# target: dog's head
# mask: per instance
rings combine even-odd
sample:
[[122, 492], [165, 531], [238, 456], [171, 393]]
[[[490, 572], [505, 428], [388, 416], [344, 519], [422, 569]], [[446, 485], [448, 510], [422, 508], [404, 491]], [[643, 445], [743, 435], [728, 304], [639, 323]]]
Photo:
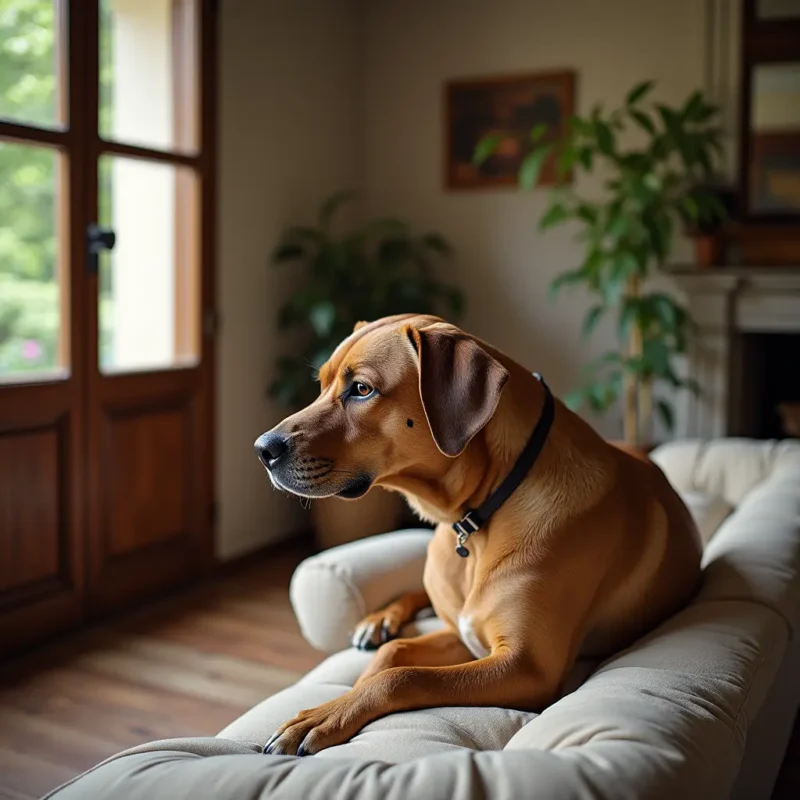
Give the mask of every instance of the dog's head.
[[315, 401], [258, 438], [254, 449], [276, 487], [303, 497], [339, 496], [348, 499], [360, 497], [374, 484], [389, 484], [400, 475], [437, 476], [458, 456], [493, 415], [510, 373], [468, 334], [434, 316], [402, 315], [356, 325], [353, 333], [341, 343], [319, 373], [321, 392]]

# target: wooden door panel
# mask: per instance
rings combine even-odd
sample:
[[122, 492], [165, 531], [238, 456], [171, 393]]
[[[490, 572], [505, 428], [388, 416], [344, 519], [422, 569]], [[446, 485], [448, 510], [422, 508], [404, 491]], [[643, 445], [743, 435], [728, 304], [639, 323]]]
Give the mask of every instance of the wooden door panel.
[[0, 421], [0, 657], [78, 623], [82, 612], [83, 531], [79, 523], [82, 509], [76, 478], [80, 473], [78, 422], [69, 411], [70, 385], [62, 383], [39, 392], [39, 403], [30, 405], [21, 402], [7, 403]]
[[163, 389], [172, 389], [159, 398], [150, 384], [150, 397], [141, 396], [131, 403], [133, 375], [105, 381], [106, 396], [95, 413], [101, 418], [93, 428], [98, 437], [91, 449], [99, 454], [92, 464], [96, 503], [90, 535], [89, 599], [91, 614], [97, 618], [147, 599], [201, 574], [213, 565], [210, 508], [198, 461], [205, 449], [201, 443], [209, 431], [203, 393], [196, 392], [196, 376], [191, 370], [139, 377], [139, 384], [147, 384], [150, 378]]
[[186, 409], [140, 410], [109, 415], [106, 420], [105, 451], [105, 472], [110, 488], [106, 495], [108, 501], [105, 510], [107, 553], [112, 556], [123, 555], [153, 544], [184, 536], [188, 527], [187, 502], [190, 495], [190, 473], [189, 422]]
[[59, 567], [65, 556], [65, 526], [63, 522], [64, 509], [60, 494], [62, 472], [59, 455], [61, 432], [56, 428], [28, 431], [13, 431], [0, 436], [0, 599], [14, 595], [17, 590], [59, 577]]

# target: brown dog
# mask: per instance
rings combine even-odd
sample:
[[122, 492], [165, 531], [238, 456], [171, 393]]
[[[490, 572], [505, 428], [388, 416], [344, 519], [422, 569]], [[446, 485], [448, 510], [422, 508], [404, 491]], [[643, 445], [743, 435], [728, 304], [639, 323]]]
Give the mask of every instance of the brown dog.
[[469, 542], [470, 557], [457, 556], [452, 523], [482, 502], [507, 476], [543, 412], [545, 389], [528, 370], [493, 348], [435, 317], [404, 315], [359, 324], [320, 371], [321, 394], [315, 402], [258, 439], [255, 446], [276, 487], [305, 497], [360, 497], [374, 484], [401, 492], [423, 518], [439, 523], [428, 550], [423, 593], [405, 596], [365, 621], [356, 633], [359, 644], [380, 644], [429, 604], [446, 624], [444, 631], [383, 644], [354, 688], [340, 698], [304, 712], [281, 726], [266, 746], [266, 752], [307, 755], [346, 741], [371, 720], [395, 712], [429, 707], [480, 705], [539, 710], [555, 699], [578, 654], [601, 656], [626, 645], [685, 604], [699, 584], [701, 541], [689, 512], [656, 466], [609, 445], [585, 422], [556, 400], [554, 422], [540, 455], [518, 488]]

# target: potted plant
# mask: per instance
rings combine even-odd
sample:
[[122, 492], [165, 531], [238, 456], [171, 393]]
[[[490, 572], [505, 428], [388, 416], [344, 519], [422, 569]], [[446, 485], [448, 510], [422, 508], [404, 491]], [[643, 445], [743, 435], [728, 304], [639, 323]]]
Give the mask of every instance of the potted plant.
[[[564, 180], [551, 191], [547, 209], [538, 223], [541, 231], [571, 222], [585, 251], [579, 266], [558, 276], [552, 283], [552, 293], [568, 285], [582, 285], [595, 299], [583, 322], [583, 335], [590, 336], [603, 316], [613, 315], [619, 346], [587, 366], [585, 383], [564, 399], [575, 410], [586, 404], [598, 411], [605, 411], [623, 397], [625, 446], [646, 449], [652, 440], [653, 409], [658, 412], [667, 428], [673, 428], [673, 408], [665, 396], [655, 396], [660, 384], [698, 392], [698, 385], [677, 375], [673, 358], [685, 352], [692, 324], [685, 308], [668, 293], [648, 290], [647, 281], [666, 261], [675, 237], [676, 222], [687, 219], [700, 225], [724, 218], [725, 211], [716, 194], [699, 189], [715, 173], [715, 163], [722, 154], [719, 129], [714, 123], [717, 110], [698, 90], [679, 107], [647, 102], [654, 84], [651, 80], [632, 87], [620, 108], [605, 112], [599, 104], [586, 116], [571, 116], [563, 136], [543, 142], [547, 127], [539, 124], [531, 132], [532, 147], [521, 164], [518, 183], [527, 190], [536, 186], [544, 160], [555, 157], [560, 178], [577, 173], [599, 173], [602, 177], [602, 194], [597, 198], [582, 195], [573, 183]], [[476, 148], [475, 159], [480, 164], [497, 147], [497, 138], [485, 137]]]
[[[734, 217], [736, 194], [734, 189], [721, 179], [712, 179], [699, 182], [687, 190], [686, 201], [692, 209], [712, 208], [712, 213], [690, 215], [683, 208], [679, 211], [684, 227], [684, 232], [693, 240], [696, 266], [703, 268], [719, 266], [724, 256], [725, 248], [725, 224]], [[714, 213], [714, 209], [724, 209], [724, 213]]]
[[[356, 198], [354, 192], [335, 193], [321, 202], [315, 226], [294, 226], [285, 231], [271, 258], [276, 266], [293, 266], [303, 271], [279, 312], [278, 325], [280, 332], [299, 334], [299, 346], [277, 360], [277, 374], [270, 387], [270, 394], [287, 410], [296, 410], [312, 402], [319, 392], [314, 374], [358, 323], [400, 313], [434, 313], [456, 320], [461, 316], [464, 303], [461, 291], [435, 278], [436, 262], [452, 257], [452, 246], [437, 232], [415, 233], [405, 220], [381, 218], [342, 230], [336, 225], [337, 213]], [[318, 547], [323, 549], [348, 540], [390, 530], [398, 526], [405, 506], [401, 496], [374, 486], [362, 499], [351, 501], [333, 497], [314, 501], [311, 506]]]

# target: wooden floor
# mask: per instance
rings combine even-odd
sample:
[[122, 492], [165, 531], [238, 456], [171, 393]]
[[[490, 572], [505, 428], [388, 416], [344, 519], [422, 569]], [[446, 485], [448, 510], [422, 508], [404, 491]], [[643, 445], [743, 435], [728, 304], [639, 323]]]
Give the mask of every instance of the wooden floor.
[[128, 747], [153, 739], [215, 734], [249, 707], [287, 686], [323, 658], [302, 639], [288, 601], [289, 576], [302, 555], [298, 549], [238, 567], [213, 582], [0, 668], [0, 798], [35, 798], [106, 757]]
[[[323, 658], [301, 638], [288, 601], [288, 578], [303, 552], [296, 550], [253, 560], [228, 572], [209, 585], [193, 589], [116, 622], [79, 635], [0, 669], [0, 800], [34, 800], [82, 770], [123, 749], [152, 739], [214, 734], [255, 703], [289, 685]], [[800, 798], [800, 729], [797, 725], [773, 799]]]

